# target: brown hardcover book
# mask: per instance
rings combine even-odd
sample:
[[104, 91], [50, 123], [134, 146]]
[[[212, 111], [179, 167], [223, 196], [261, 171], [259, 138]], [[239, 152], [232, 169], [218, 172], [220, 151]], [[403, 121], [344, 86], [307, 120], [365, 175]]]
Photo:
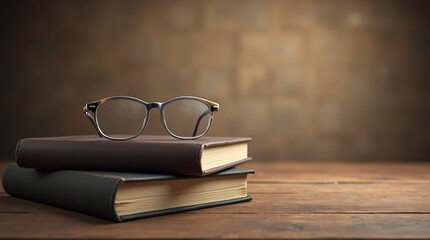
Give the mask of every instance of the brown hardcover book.
[[76, 136], [33, 138], [22, 139], [18, 142], [16, 150], [16, 162], [21, 167], [48, 170], [58, 170], [62, 169], [83, 170], [117, 171], [155, 173], [168, 173], [184, 175], [202, 176], [217, 172], [242, 163], [252, 159], [248, 155], [248, 144], [252, 138], [226, 137], [203, 137], [196, 140], [180, 140], [167, 136], [160, 136], [142, 135], [135, 139], [127, 141], [113, 141], [95, 136]]

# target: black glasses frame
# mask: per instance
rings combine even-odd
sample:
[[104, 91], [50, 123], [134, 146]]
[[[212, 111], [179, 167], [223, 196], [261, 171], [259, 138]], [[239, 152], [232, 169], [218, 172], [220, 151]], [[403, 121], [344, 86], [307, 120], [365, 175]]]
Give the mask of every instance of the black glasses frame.
[[[154, 108], [159, 108], [160, 112], [160, 118], [163, 128], [167, 131], [169, 135], [178, 139], [186, 140], [190, 140], [199, 138], [206, 134], [210, 128], [212, 124], [213, 120], [214, 112], [219, 110], [219, 104], [215, 102], [203, 98], [192, 96], [181, 96], [173, 98], [164, 102], [146, 102], [138, 98], [129, 96], [112, 96], [88, 103], [83, 107], [84, 114], [87, 116], [95, 128], [99, 136], [112, 140], [121, 141], [129, 140], [135, 138], [141, 134], [146, 127], [148, 123], [150, 116], [150, 110]], [[124, 99], [136, 102], [143, 104], [146, 108], [147, 114], [143, 121], [142, 127], [139, 132], [132, 136], [124, 138], [118, 138], [107, 135], [101, 130], [98, 120], [97, 114], [97, 110], [99, 105], [105, 102], [114, 99]], [[203, 113], [199, 117], [196, 124], [192, 137], [187, 137], [179, 136], [170, 131], [167, 125], [165, 116], [164, 112], [164, 108], [170, 103], [180, 100], [184, 100], [185, 99], [198, 101], [207, 105], [209, 109]], [[201, 120], [210, 113], [208, 125], [205, 130], [202, 134], [196, 135]]]

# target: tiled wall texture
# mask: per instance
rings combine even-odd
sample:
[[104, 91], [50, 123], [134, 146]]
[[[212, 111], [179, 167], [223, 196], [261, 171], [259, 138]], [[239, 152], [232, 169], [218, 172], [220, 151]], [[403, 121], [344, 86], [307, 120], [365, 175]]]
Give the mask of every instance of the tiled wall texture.
[[[209, 134], [229, 136], [251, 136], [250, 155], [259, 161], [281, 160], [316, 161], [338, 160], [351, 161], [391, 161], [430, 160], [430, 1], [362, 0], [319, 0], [289, 1], [266, 0], [137, 1], [10, 1], [1, 5], [1, 44], [0, 49], [1, 106], [0, 157], [12, 157], [17, 139], [25, 137], [96, 133], [82, 113], [84, 103], [111, 95], [131, 95], [150, 101], [163, 101], [178, 95], [196, 95], [219, 102], [222, 107]], [[148, 133], [163, 133], [155, 111], [148, 127]]]

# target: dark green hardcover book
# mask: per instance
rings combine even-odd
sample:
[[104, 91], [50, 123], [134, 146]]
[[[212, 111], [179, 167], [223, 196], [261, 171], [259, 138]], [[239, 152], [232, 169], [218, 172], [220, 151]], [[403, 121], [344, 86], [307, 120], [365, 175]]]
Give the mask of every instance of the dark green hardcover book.
[[174, 175], [112, 172], [63, 170], [57, 171], [42, 171], [34, 169], [21, 168], [15, 163], [11, 163], [5, 169], [2, 181], [4, 190], [12, 196], [39, 202], [118, 222], [167, 214], [218, 206], [228, 204], [249, 201], [253, 198], [247, 192], [247, 175], [254, 172], [254, 170], [232, 168], [216, 174], [203, 177], [179, 177]]

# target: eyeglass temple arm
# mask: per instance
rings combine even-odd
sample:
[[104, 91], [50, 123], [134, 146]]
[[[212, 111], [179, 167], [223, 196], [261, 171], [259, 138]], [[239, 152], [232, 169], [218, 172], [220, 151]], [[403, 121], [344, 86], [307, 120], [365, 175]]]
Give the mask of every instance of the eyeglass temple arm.
[[93, 114], [88, 110], [87, 106], [86, 104], [83, 108], [84, 113], [88, 118], [92, 124], [95, 128], [97, 133], [99, 136], [99, 137], [103, 137], [101, 133], [99, 132], [97, 127], [96, 124]]
[[217, 105], [212, 106], [210, 109], [208, 109], [200, 115], [198, 119], [194, 129], [193, 134], [192, 136], [195, 137], [197, 133], [201, 120], [207, 115], [213, 112], [213, 111], [217, 111], [219, 110], [219, 106]]

